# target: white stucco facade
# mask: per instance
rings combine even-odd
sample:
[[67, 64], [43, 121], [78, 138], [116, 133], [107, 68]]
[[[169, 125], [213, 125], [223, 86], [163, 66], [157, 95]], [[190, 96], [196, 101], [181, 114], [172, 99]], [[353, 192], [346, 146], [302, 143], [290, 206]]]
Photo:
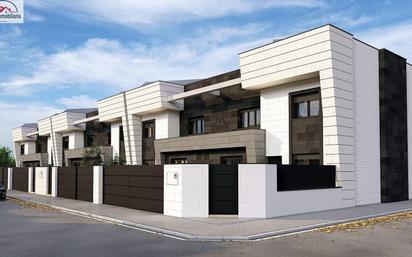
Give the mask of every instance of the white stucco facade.
[[356, 174], [355, 178], [356, 198], [356, 205], [361, 205], [377, 203], [381, 202], [380, 145], [380, 116], [379, 93], [379, 54], [378, 50], [357, 40], [354, 40], [354, 97], [355, 106], [354, 110], [355, 124], [355, 144], [354, 148], [355, 160], [355, 168]]
[[69, 149], [75, 149], [84, 148], [84, 132], [82, 131], [74, 131], [64, 136], [68, 136], [69, 138]]
[[[304, 80], [310, 78], [319, 78], [320, 83], [323, 120], [323, 163], [329, 165], [335, 165], [337, 169], [337, 184], [343, 187], [343, 193], [346, 206], [352, 206], [356, 205], [354, 155], [354, 122], [353, 111], [354, 107], [353, 94], [354, 90], [353, 45], [353, 35], [327, 24], [322, 27], [306, 32], [250, 50], [240, 54], [240, 60], [242, 83], [242, 88], [252, 90], [265, 90], [269, 88], [281, 87], [288, 83]], [[287, 154], [288, 147], [283, 147], [280, 151], [283, 155]], [[262, 123], [269, 117], [262, 114]]]
[[273, 87], [262, 90], [260, 99], [261, 107], [261, 128], [266, 130], [266, 156], [282, 156], [282, 164], [289, 164], [290, 155], [289, 150], [289, 94], [298, 91], [320, 87], [319, 80], [315, 78], [316, 79], [309, 79], [304, 81], [291, 83], [276, 87]]

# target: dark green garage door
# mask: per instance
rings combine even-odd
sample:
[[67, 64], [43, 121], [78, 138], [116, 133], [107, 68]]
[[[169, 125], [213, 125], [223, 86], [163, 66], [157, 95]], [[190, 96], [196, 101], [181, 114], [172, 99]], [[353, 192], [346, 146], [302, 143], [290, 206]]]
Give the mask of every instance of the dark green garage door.
[[238, 215], [238, 165], [209, 165], [209, 214]]

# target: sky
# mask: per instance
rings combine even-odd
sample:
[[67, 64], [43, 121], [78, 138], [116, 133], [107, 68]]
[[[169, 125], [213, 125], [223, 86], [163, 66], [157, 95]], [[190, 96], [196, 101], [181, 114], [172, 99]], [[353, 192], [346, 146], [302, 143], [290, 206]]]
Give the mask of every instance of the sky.
[[412, 61], [412, 5], [405, 0], [351, 0], [343, 1], [311, 0], [118, 0], [25, 0], [25, 24], [0, 24], [0, 138], [0, 145], [12, 146], [11, 129], [49, 116], [68, 108], [94, 107], [97, 100], [140, 85], [147, 81], [204, 78], [240, 68], [238, 53], [269, 42], [325, 24], [330, 23], [352, 33], [358, 38], [379, 48], [386, 48]]

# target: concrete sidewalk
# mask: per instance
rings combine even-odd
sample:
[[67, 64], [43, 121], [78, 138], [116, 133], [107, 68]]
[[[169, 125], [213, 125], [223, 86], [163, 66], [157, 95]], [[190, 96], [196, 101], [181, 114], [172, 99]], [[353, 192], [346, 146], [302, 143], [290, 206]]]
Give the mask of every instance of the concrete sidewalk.
[[205, 241], [224, 240], [255, 240], [305, 231], [321, 227], [368, 218], [382, 216], [399, 212], [412, 210], [412, 200], [394, 203], [384, 204], [379, 204], [299, 215], [268, 219], [241, 219], [234, 217], [184, 218], [178, 218], [166, 216], [160, 214], [141, 211], [108, 205], [97, 205], [89, 202], [44, 196], [36, 195], [18, 191], [10, 190], [7, 195], [10, 197], [47, 205], [70, 213], [114, 223], [161, 234], [176, 237], [180, 239]]

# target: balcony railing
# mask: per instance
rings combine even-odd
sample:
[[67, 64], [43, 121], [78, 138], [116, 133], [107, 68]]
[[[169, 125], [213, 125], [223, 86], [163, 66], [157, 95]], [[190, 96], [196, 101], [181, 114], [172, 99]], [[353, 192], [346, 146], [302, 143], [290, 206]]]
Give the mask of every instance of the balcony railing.
[[304, 190], [315, 189], [336, 188], [336, 167], [327, 165], [315, 165], [311, 166], [301, 165], [277, 165], [277, 179], [278, 191], [283, 191]]

